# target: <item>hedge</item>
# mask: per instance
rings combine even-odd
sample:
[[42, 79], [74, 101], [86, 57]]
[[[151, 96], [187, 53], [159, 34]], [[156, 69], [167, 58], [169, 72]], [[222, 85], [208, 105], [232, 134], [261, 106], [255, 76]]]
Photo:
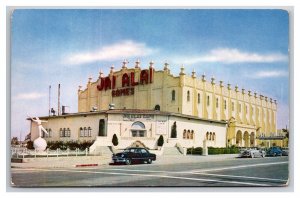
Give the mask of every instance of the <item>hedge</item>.
[[[231, 147], [222, 147], [218, 148], [214, 147], [208, 147], [208, 153], [209, 155], [224, 154], [236, 154], [240, 152], [238, 148], [233, 146]], [[203, 151], [203, 148], [201, 147], [197, 147], [195, 148], [188, 148], [187, 150], [187, 154], [198, 155], [202, 155]]]
[[95, 141], [86, 141], [82, 142], [76, 141], [70, 141], [66, 142], [60, 141], [50, 141], [48, 142], [47, 143], [47, 148], [51, 150], [55, 150], [59, 148], [59, 149], [64, 150], [68, 149], [69, 148], [71, 150], [75, 150], [77, 148], [81, 150], [85, 150], [85, 149], [90, 147], [93, 143]]

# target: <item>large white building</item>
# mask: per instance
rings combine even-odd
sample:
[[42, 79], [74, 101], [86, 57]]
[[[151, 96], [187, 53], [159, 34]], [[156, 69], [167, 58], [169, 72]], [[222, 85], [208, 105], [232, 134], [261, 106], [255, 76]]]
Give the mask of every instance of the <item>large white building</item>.
[[[264, 142], [256, 137], [267, 136], [277, 131], [276, 122], [277, 102], [271, 98], [238, 88], [238, 86], [233, 87], [229, 84], [225, 85], [222, 81], [216, 82], [214, 78], [207, 80], [205, 74], [198, 78], [195, 72], [188, 76], [182, 66], [179, 76], [173, 76], [170, 72], [167, 62], [162, 71], [155, 71], [152, 61], [146, 69], [141, 69], [139, 60], [133, 68], [127, 68], [127, 62], [124, 61], [121, 69], [116, 72], [112, 66], [110, 72], [106, 77], [100, 70], [99, 77], [94, 83], [90, 77], [85, 90], [79, 85], [78, 94], [78, 113], [74, 113], [41, 117], [49, 122], [42, 124], [50, 133], [44, 137], [48, 141], [54, 141], [61, 140], [65, 141], [74, 140], [79, 141], [96, 140], [91, 150], [98, 146], [111, 146], [113, 134], [117, 136], [119, 141], [118, 148], [125, 148], [131, 145], [145, 146], [151, 149], [157, 149], [157, 140], [161, 134], [164, 138], [165, 146], [172, 147], [176, 146], [183, 147], [202, 147], [205, 139], [208, 146], [221, 147], [234, 145], [242, 147], [257, 146], [263, 146]], [[39, 136], [33, 121], [31, 127], [31, 136], [33, 140]]]

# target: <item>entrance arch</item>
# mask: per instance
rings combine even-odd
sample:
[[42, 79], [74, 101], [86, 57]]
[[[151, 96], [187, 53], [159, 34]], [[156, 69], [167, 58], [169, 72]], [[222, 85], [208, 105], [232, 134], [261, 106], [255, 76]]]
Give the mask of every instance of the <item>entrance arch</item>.
[[250, 145], [250, 140], [249, 142], [250, 138], [249, 140], [249, 135], [248, 131], [245, 131], [243, 136], [244, 142], [244, 147], [249, 147]]
[[239, 129], [236, 134], [236, 145], [240, 147], [242, 146], [242, 133]]
[[147, 135], [147, 131], [144, 124], [142, 122], [138, 121], [136, 122], [134, 122], [131, 127], [131, 133], [132, 137], [146, 137]]

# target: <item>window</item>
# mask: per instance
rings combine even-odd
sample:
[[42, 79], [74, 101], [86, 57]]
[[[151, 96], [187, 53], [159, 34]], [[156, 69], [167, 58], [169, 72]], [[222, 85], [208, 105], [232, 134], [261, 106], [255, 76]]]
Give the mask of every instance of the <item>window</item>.
[[190, 139], [194, 139], [194, 131], [192, 129]]
[[79, 131], [80, 129], [80, 137], [84, 137], [84, 132], [82, 127], [80, 127]]
[[211, 97], [207, 96], [207, 106], [211, 105], [210, 104], [210, 98]]
[[200, 93], [198, 93], [198, 103], [199, 105], [201, 100], [200, 97]]
[[175, 90], [172, 90], [172, 101], [175, 101]]
[[84, 127], [84, 137], [87, 137], [88, 132], [86, 127]]
[[99, 122], [99, 131], [98, 135], [101, 136], [106, 136], [105, 124], [105, 120], [104, 119], [100, 119]]
[[209, 136], [209, 140], [212, 140], [212, 133], [210, 131]]
[[224, 108], [226, 111], [227, 107], [227, 102], [228, 101], [224, 100]]
[[209, 132], [207, 132], [206, 135], [206, 140], [209, 140]]
[[184, 130], [183, 135], [183, 139], [186, 139], [186, 134], [187, 136], [186, 131], [187, 130]]
[[217, 97], [216, 99], [216, 108], [218, 108], [219, 104], [218, 106], [219, 100]]
[[187, 100], [189, 103], [190, 99], [190, 91], [187, 91]]
[[161, 106], [157, 105], [155, 106], [155, 110], [160, 111], [160, 107]]
[[131, 131], [132, 137], [146, 137], [146, 130], [145, 126], [142, 122], [136, 121], [138, 122], [134, 122], [131, 127]]
[[187, 139], [190, 139], [190, 130], [188, 130], [187, 135]]
[[241, 104], [239, 102], [239, 111], [241, 114]]
[[60, 137], [70, 137], [71, 133], [70, 129], [68, 128], [60, 128]]
[[212, 136], [212, 140], [215, 141], [215, 132], [213, 132]]
[[232, 111], [234, 111], [234, 102], [232, 102]]
[[88, 137], [91, 137], [91, 129], [92, 131], [91, 127], [88, 127]]

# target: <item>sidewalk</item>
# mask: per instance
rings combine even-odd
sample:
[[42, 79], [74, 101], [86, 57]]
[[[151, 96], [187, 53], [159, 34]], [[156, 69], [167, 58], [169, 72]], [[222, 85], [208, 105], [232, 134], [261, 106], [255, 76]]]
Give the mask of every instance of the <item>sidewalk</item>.
[[[83, 167], [108, 166], [111, 161], [111, 156], [79, 156], [75, 157], [62, 157], [40, 158], [34, 158], [26, 159], [26, 162], [20, 163], [11, 163], [11, 168], [68, 168]], [[178, 163], [193, 163], [209, 161], [217, 161], [235, 159], [239, 154], [225, 154], [223, 155], [210, 155], [206, 156], [192, 155], [182, 156], [184, 155], [169, 155], [157, 156], [157, 160], [152, 163], [164, 165]]]

